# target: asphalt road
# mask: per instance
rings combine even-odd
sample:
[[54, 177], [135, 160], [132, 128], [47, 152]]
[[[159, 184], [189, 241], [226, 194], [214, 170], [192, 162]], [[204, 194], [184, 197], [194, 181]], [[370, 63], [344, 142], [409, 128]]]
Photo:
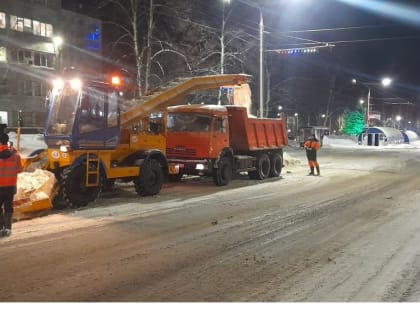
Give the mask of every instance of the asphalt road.
[[104, 195], [90, 207], [76, 211], [69, 209], [14, 223], [12, 237], [0, 239], [0, 301], [257, 301], [285, 302], [300, 301], [418, 301], [420, 297], [420, 180], [420, 156], [418, 150], [408, 149], [368, 150], [323, 148], [319, 156], [322, 177], [306, 176], [307, 168], [303, 151], [290, 148], [287, 152], [302, 163], [287, 165], [280, 178], [254, 182], [241, 175], [227, 187], [215, 187], [211, 180], [188, 179], [178, 184], [166, 184], [159, 196], [139, 198], [130, 186], [123, 184], [110, 193]]

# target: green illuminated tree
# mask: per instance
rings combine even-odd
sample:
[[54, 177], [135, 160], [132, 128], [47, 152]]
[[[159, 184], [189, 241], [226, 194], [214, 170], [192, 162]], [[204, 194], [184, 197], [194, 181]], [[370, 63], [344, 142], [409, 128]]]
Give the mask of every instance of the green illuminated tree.
[[345, 113], [344, 116], [344, 122], [343, 133], [349, 135], [358, 135], [363, 131], [365, 124], [365, 115], [364, 110], [362, 106], [358, 106], [355, 111], [350, 111]]

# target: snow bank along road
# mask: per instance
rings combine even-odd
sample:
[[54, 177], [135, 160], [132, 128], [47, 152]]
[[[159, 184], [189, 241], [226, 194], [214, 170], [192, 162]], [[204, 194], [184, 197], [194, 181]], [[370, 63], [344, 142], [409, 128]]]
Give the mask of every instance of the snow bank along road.
[[319, 154], [322, 177], [306, 176], [307, 168], [303, 150], [288, 148], [288, 154], [301, 160], [301, 164], [286, 167], [281, 178], [262, 182], [239, 178], [227, 187], [217, 187], [209, 180], [187, 180], [177, 184], [166, 184], [159, 196], [139, 198], [132, 189], [121, 185], [113, 192], [103, 196], [91, 207], [76, 211], [69, 210], [15, 223], [13, 237], [0, 240], [0, 301], [416, 301], [420, 300], [420, 183], [420, 151], [413, 149], [368, 150], [325, 148]]

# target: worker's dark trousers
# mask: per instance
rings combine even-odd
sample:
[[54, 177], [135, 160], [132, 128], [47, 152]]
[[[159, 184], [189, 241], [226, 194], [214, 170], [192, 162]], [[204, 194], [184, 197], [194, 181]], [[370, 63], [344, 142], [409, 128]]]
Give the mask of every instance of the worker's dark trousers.
[[0, 187], [0, 229], [4, 227], [4, 228], [11, 229], [12, 225], [13, 209], [13, 198], [16, 191], [16, 187]]

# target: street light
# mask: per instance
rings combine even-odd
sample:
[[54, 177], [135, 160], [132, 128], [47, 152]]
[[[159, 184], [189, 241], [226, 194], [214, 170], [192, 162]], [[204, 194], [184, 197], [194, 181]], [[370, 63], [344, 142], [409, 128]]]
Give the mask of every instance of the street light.
[[278, 117], [280, 117], [281, 116], [281, 112], [283, 108], [282, 106], [278, 106], [277, 118]]
[[[260, 19], [259, 26], [259, 39], [260, 43], [259, 52], [259, 61], [260, 65], [259, 69], [260, 75], [260, 89], [259, 94], [260, 92], [259, 99], [260, 103], [259, 110], [259, 117], [261, 118], [263, 117], [264, 99], [263, 72], [263, 65], [264, 61], [263, 50], [263, 35], [264, 29], [263, 16], [262, 7], [248, 0], [237, 0], [240, 2], [251, 7], [256, 8], [259, 10]], [[228, 3], [232, 0], [223, 0], [223, 2]]]
[[403, 118], [399, 115], [397, 115], [396, 118], [398, 129], [400, 129], [400, 122], [402, 119]]
[[294, 115], [296, 118], [296, 136], [298, 133], [299, 120], [299, 116], [298, 113], [294, 113]]
[[[359, 82], [361, 84], [367, 87], [368, 88], [367, 103], [366, 122], [366, 128], [370, 127], [369, 126], [370, 106], [371, 90], [371, 86], [382, 86], [387, 87], [392, 83], [392, 79], [388, 77], [386, 77], [381, 80], [381, 83], [367, 82]], [[356, 79], [352, 79], [353, 84], [359, 83], [358, 82]]]

